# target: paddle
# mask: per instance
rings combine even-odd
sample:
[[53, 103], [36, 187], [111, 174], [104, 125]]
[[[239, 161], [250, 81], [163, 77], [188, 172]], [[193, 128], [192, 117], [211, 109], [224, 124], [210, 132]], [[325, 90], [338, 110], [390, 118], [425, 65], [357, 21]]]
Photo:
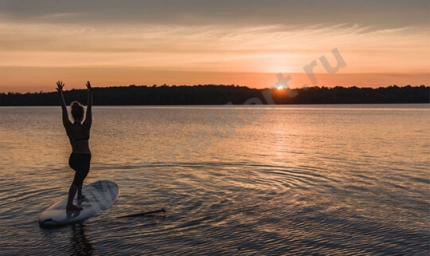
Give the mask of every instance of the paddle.
[[167, 212], [163, 209], [165, 208], [159, 210], [146, 212], [134, 214], [122, 216], [116, 217], [118, 218], [133, 217], [135, 217], [147, 215], [157, 213], [163, 212], [163, 213]]

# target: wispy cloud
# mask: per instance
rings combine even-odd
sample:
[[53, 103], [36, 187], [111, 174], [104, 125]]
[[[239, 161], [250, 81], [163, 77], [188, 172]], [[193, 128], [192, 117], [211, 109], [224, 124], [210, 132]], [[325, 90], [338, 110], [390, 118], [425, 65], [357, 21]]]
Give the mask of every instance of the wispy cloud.
[[51, 22], [56, 22], [61, 21], [65, 19], [76, 19], [88, 16], [92, 13], [84, 12], [61, 12], [59, 13], [54, 13], [50, 14], [42, 15], [39, 17], [40, 21]]
[[303, 66], [336, 47], [340, 50], [348, 62], [350, 72], [371, 72], [372, 70], [411, 71], [421, 72], [429, 55], [427, 43], [430, 37], [426, 32], [411, 28], [404, 28], [376, 30], [356, 25], [341, 24], [329, 26], [325, 24], [317, 24], [310, 26], [284, 26], [280, 25], [260, 26], [208, 25], [196, 26], [158, 25], [141, 25], [125, 26], [119, 25], [95, 26], [13, 23], [0, 23], [0, 32], [2, 38], [0, 45], [0, 66], [31, 66], [36, 67], [59, 66], [69, 67], [86, 66], [118, 66], [141, 67], [194, 71], [219, 71], [280, 72], [300, 72]]

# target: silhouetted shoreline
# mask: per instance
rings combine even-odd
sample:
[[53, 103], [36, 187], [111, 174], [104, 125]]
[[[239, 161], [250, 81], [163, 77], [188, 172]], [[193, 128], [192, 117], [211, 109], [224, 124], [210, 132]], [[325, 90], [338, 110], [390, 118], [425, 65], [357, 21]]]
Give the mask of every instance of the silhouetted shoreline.
[[[374, 88], [343, 87], [339, 86], [331, 88], [325, 87], [314, 87], [295, 89], [256, 89], [243, 86], [225, 85], [163, 86], [141, 86], [131, 85], [129, 86], [107, 87], [93, 88], [95, 105], [217, 105], [232, 104], [236, 105], [249, 104], [371, 104], [394, 103], [430, 103], [430, 86], [406, 86], [402, 87], [394, 86]], [[58, 92], [40, 92], [38, 93], [0, 93], [0, 106], [59, 106]], [[67, 105], [74, 99], [86, 104], [86, 90], [72, 90], [63, 92]]]

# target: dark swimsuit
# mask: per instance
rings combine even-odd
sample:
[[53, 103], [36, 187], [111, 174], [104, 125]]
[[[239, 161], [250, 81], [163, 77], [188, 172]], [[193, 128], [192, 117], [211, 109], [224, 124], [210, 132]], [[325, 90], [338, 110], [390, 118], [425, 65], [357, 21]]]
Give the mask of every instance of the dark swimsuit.
[[86, 136], [88, 137], [78, 138], [70, 138], [70, 140], [75, 141], [82, 141], [89, 140], [90, 136]]
[[[89, 153], [80, 153], [72, 152], [69, 159], [69, 165], [74, 171], [75, 169], [75, 174], [73, 182], [73, 184], [79, 187], [82, 186], [84, 180], [88, 174], [90, 168], [91, 154]], [[90, 136], [82, 138], [74, 139], [75, 138], [70, 138], [70, 140], [75, 141], [81, 141], [88, 140]]]

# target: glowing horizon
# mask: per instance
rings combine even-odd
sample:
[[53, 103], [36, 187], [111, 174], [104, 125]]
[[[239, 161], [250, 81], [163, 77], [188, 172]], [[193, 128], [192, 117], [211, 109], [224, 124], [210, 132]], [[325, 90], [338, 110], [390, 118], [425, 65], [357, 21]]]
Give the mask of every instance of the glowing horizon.
[[[313, 71], [318, 78], [318, 86], [345, 86], [374, 87], [394, 85], [414, 85], [429, 84], [430, 57], [428, 25], [401, 23], [389, 27], [383, 24], [349, 23], [329, 19], [317, 23], [318, 15], [311, 23], [283, 24], [278, 21], [267, 22], [260, 16], [261, 23], [228, 23], [218, 20], [207, 22], [195, 12], [177, 18], [178, 22], [163, 22], [155, 19], [120, 22], [100, 17], [91, 12], [76, 11], [72, 12], [52, 11], [24, 20], [14, 19], [14, 15], [7, 12], [7, 8], [0, 21], [0, 92], [53, 91], [56, 80], [63, 80], [71, 89], [83, 86], [86, 80], [91, 80], [94, 86], [172, 84], [235, 84], [258, 88], [266, 88], [276, 83], [276, 74], [292, 75], [291, 87], [300, 87], [304, 84], [312, 85], [302, 68], [317, 59], [318, 64]], [[328, 74], [318, 60], [323, 55], [333, 66], [336, 62], [331, 51], [334, 47], [338, 49], [347, 66], [334, 74]], [[202, 24], [186, 22], [189, 18], [200, 20]], [[370, 18], [363, 14], [362, 20]], [[419, 7], [422, 1], [415, 1]], [[30, 14], [38, 12], [29, 10]]]

